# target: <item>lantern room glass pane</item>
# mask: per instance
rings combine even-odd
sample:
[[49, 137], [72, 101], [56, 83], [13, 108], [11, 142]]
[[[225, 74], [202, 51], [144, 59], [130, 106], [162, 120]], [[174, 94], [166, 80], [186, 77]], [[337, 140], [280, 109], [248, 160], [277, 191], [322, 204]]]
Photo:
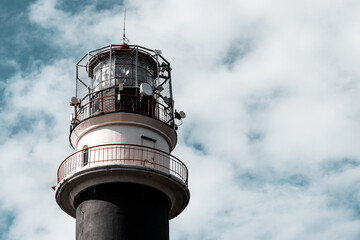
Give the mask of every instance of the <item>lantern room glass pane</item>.
[[150, 84], [153, 88], [156, 84], [155, 85], [155, 81], [157, 73], [156, 68], [156, 64], [153, 59], [144, 56], [140, 54], [138, 55], [134, 52], [129, 53], [121, 52], [122, 53], [116, 52], [115, 53], [112, 58], [111, 65], [110, 62], [110, 55], [99, 59], [96, 66], [94, 66], [92, 74], [92, 78], [91, 82], [93, 91], [98, 91], [112, 87], [116, 86], [121, 83], [129, 87], [136, 86], [140, 86], [140, 84], [145, 82]]
[[101, 87], [103, 89], [110, 87], [110, 73], [109, 66], [104, 64], [102, 68], [102, 73], [101, 77], [102, 75], [101, 81], [102, 79], [101, 84], [102, 82]]
[[152, 86], [154, 86], [154, 70], [150, 69], [148, 69], [147, 72], [147, 78], [146, 78], [148, 83]]
[[96, 91], [100, 90], [101, 74], [101, 64], [98, 64], [94, 69], [93, 71], [92, 88]]

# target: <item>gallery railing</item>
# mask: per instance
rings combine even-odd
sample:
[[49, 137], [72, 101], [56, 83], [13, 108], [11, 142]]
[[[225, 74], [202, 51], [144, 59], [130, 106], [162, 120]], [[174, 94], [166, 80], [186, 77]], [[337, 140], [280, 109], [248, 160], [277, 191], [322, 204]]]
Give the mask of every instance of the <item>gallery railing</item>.
[[115, 165], [140, 166], [151, 169], [157, 170], [166, 174], [171, 174], [187, 185], [188, 181], [188, 171], [186, 165], [179, 159], [163, 151], [148, 147], [139, 145], [127, 144], [104, 144], [106, 145], [101, 145], [85, 148], [72, 154], [68, 157], [60, 164], [57, 175], [57, 179], [58, 183], [67, 176], [87, 168], [109, 165]]

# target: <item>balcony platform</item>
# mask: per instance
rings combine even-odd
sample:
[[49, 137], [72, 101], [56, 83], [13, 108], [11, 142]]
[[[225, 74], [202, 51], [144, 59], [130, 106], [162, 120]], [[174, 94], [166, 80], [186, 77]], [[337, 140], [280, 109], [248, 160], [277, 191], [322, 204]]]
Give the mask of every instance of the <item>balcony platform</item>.
[[58, 183], [55, 190], [56, 199], [60, 207], [71, 216], [75, 217], [76, 199], [80, 193], [92, 187], [103, 184], [112, 183], [129, 183], [145, 185], [152, 187], [162, 192], [168, 197], [171, 202], [169, 217], [170, 219], [175, 217], [183, 211], [189, 202], [190, 196], [188, 185], [188, 171], [184, 163], [175, 157], [165, 152], [147, 147], [143, 146], [127, 144], [109, 144], [91, 147], [74, 153], [64, 160], [61, 164], [58, 170]]

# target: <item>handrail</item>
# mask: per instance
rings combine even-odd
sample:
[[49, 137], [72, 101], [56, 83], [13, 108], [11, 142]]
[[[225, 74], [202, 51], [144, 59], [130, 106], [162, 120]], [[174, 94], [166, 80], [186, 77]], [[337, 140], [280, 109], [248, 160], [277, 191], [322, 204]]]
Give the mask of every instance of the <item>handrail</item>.
[[70, 155], [65, 159], [63, 160], [58, 169], [57, 176], [57, 181], [58, 183], [66, 177], [84, 168], [88, 168], [112, 164], [120, 165], [126, 165], [141, 166], [146, 168], [153, 169], [175, 176], [187, 185], [188, 181], [188, 170], [186, 166], [182, 161], [166, 152], [150, 147], [133, 144], [105, 144], [101, 145], [98, 145], [85, 148]]
[[153, 100], [148, 98], [145, 100], [139, 96], [127, 94], [120, 94], [121, 100], [117, 100], [118, 94], [109, 95], [96, 98], [88, 102], [82, 106], [76, 111], [72, 124], [71, 124], [73, 129], [77, 124], [86, 119], [106, 113], [115, 112], [126, 112], [139, 113], [159, 120], [163, 122], [172, 127], [173, 127], [173, 121], [172, 115], [164, 105]]

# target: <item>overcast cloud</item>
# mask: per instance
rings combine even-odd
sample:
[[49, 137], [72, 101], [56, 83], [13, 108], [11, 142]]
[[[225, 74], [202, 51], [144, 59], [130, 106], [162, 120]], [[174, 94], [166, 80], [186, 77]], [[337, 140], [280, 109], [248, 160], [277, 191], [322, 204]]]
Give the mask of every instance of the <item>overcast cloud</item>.
[[59, 240], [75, 238], [75, 221], [57, 206], [51, 186], [56, 185], [56, 173], [60, 162], [73, 152], [68, 141], [70, 108], [68, 102], [75, 90], [75, 64], [86, 52], [122, 40], [123, 8], [127, 7], [127, 36], [132, 44], [138, 44], [153, 49], [160, 49], [172, 66], [173, 86], [176, 109], [186, 111], [187, 117], [178, 131], [178, 144], [173, 154], [187, 164], [190, 173], [189, 186], [192, 195], [189, 205], [182, 214], [170, 222], [170, 239], [175, 240], [235, 240], [239, 239], [284, 240], [355, 240], [360, 239], [360, 105], [360, 2], [353, 0], [293, 0], [246, 1], [242, 0], [197, 0], [100, 1], [40, 0], [17, 2], [7, 0], [0, 3], [0, 96], [0, 239], [15, 240]]

